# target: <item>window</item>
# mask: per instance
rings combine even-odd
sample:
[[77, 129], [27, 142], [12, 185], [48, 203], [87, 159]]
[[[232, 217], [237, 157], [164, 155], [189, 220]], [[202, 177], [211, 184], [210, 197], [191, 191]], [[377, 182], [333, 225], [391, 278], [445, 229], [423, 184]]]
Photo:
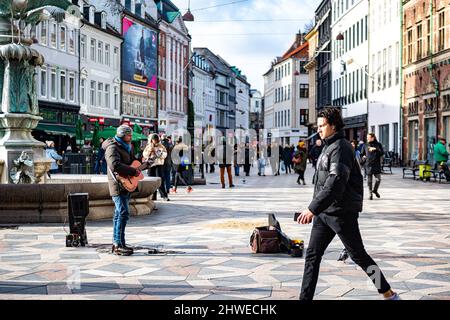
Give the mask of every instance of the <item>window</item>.
[[291, 85], [288, 85], [288, 92], [287, 99], [290, 100], [291, 96]]
[[86, 95], [86, 79], [81, 79], [80, 84], [80, 100], [83, 105], [86, 103], [85, 99]]
[[299, 87], [299, 97], [302, 98], [308, 98], [309, 96], [309, 84], [300, 84]]
[[41, 97], [46, 97], [47, 95], [47, 69], [46, 67], [42, 67], [40, 71], [40, 93]]
[[105, 108], [110, 108], [110, 86], [109, 84], [105, 84]]
[[410, 63], [412, 62], [413, 52], [413, 37], [412, 30], [408, 30], [407, 34], [407, 38], [408, 56], [408, 63]]
[[91, 39], [90, 55], [90, 59], [95, 62], [96, 60], [95, 55], [96, 45], [96, 41], [95, 39]]
[[98, 88], [97, 94], [98, 98], [98, 99], [97, 103], [98, 107], [103, 107], [103, 101], [102, 103], [103, 97], [103, 83], [100, 83], [99, 81], [97, 89]]
[[422, 24], [418, 24], [417, 27], [417, 55], [416, 59], [419, 60], [422, 58], [422, 38], [423, 34], [422, 33]]
[[387, 55], [387, 51], [385, 48], [383, 51], [383, 89], [385, 89], [387, 85]]
[[66, 75], [65, 71], [60, 71], [60, 81], [59, 85], [60, 89], [60, 94], [59, 98], [62, 100], [65, 100], [66, 98]]
[[103, 63], [103, 42], [99, 41], [98, 43], [97, 58], [97, 62], [99, 63]]
[[66, 30], [65, 26], [60, 26], [60, 50], [65, 51], [66, 51]]
[[57, 27], [56, 23], [51, 23], [50, 26], [50, 42], [52, 47], [55, 48], [56, 48], [57, 44], [57, 35], [56, 37], [57, 30], [56, 32]]
[[376, 57], [375, 59], [376, 55], [374, 53], [372, 56], [372, 75], [373, 73], [372, 82], [372, 93], [375, 92], [375, 76], [377, 72], [376, 67]]
[[431, 42], [431, 20], [429, 17], [427, 20], [427, 56], [431, 55], [431, 47], [432, 43]]
[[397, 85], [399, 84], [400, 72], [399, 68], [400, 60], [400, 51], [399, 42], [396, 42], [395, 57], [395, 73], [396, 79], [395, 84]]
[[438, 51], [441, 51], [445, 49], [445, 11], [439, 13], [439, 18], [438, 37]]
[[81, 58], [85, 59], [86, 57], [86, 43], [87, 39], [86, 35], [82, 34], [80, 38], [80, 52]]
[[51, 88], [50, 87], [51, 97], [55, 99], [56, 99], [57, 86], [57, 82], [56, 69], [52, 69], [51, 72], [50, 80]]
[[110, 64], [110, 46], [109, 44], [105, 44], [105, 63], [108, 67]]
[[119, 48], [115, 47], [114, 48], [114, 63], [113, 61], [114, 65], [114, 70], [119, 70]]
[[114, 109], [117, 110], [118, 110], [119, 106], [119, 91], [117, 86], [115, 86], [114, 89]]
[[70, 30], [69, 33], [69, 52], [72, 54], [76, 53], [75, 52], [75, 32], [74, 30]]
[[392, 85], [392, 61], [393, 57], [392, 46], [389, 46], [388, 53], [388, 87], [391, 87]]
[[74, 73], [70, 73], [69, 76], [69, 100], [73, 102], [75, 101], [75, 77]]
[[40, 24], [40, 42], [41, 44], [46, 46], [47, 44], [47, 36], [48, 28], [47, 30], [48, 25], [46, 21], [42, 21]]
[[90, 102], [91, 106], [96, 106], [96, 81], [91, 81], [90, 86]]
[[356, 46], [359, 46], [360, 42], [360, 36], [359, 38], [360, 32], [360, 23], [358, 20], [356, 27]]

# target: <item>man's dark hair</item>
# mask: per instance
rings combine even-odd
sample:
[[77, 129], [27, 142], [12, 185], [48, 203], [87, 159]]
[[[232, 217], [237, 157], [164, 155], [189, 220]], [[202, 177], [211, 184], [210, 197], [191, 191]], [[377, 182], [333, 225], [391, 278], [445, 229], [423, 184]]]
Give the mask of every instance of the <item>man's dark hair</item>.
[[337, 108], [331, 107], [327, 108], [325, 108], [320, 111], [319, 112], [317, 117], [325, 118], [330, 126], [334, 126], [336, 131], [340, 131], [345, 126], [344, 123], [343, 119], [341, 115], [341, 110]]

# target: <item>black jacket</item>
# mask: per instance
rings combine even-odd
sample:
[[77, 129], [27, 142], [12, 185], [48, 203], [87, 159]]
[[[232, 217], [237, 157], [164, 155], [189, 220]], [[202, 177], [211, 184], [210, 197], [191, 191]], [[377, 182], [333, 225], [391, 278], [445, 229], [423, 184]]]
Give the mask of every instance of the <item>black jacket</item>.
[[112, 196], [125, 195], [129, 193], [126, 189], [121, 188], [115, 177], [111, 175], [112, 171], [115, 174], [119, 174], [123, 176], [134, 176], [136, 173], [136, 169], [130, 166], [135, 159], [133, 149], [130, 154], [125, 148], [112, 138], [109, 138], [103, 142], [102, 147], [105, 151], [105, 159], [107, 163], [108, 169], [107, 173], [109, 186], [110, 195]]
[[345, 139], [344, 131], [343, 130], [324, 140], [324, 147], [318, 160], [316, 172], [314, 176], [314, 182], [315, 186], [314, 193], [314, 197], [308, 208], [314, 215], [318, 215], [322, 213], [333, 216], [342, 216], [356, 214], [362, 211], [363, 197], [363, 180], [360, 167], [355, 158], [353, 150], [349, 141]]
[[[372, 142], [367, 142], [362, 149], [361, 156], [361, 157], [365, 156], [366, 158], [365, 162], [364, 163], [367, 169], [367, 174], [381, 174], [382, 170], [381, 161], [382, 156], [384, 155], [384, 151], [382, 145], [376, 140]], [[373, 147], [377, 149], [376, 150], [371, 152], [369, 151], [369, 147]]]
[[164, 163], [163, 168], [166, 170], [168, 170], [172, 168], [172, 164], [171, 153], [174, 147], [172, 143], [170, 143], [168, 139], [165, 139], [161, 141], [161, 144], [165, 147], [167, 152], [167, 156], [164, 160]]

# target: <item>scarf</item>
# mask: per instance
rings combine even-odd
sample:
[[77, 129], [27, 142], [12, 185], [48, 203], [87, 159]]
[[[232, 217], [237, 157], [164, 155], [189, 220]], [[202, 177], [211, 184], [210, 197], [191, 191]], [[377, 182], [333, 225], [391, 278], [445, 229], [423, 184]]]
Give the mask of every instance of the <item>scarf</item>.
[[116, 142], [117, 142], [124, 147], [127, 151], [127, 152], [131, 154], [131, 144], [129, 144], [125, 142], [119, 137], [115, 136], [114, 138]]

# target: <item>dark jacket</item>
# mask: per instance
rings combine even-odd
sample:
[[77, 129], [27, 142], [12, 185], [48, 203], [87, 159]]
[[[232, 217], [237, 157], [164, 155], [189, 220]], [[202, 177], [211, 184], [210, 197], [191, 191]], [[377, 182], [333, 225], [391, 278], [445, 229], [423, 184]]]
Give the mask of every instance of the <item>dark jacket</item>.
[[292, 153], [290, 147], [285, 147], [283, 150], [282, 157], [285, 164], [287, 165], [291, 164], [292, 160]]
[[[367, 170], [367, 174], [381, 174], [382, 170], [382, 168], [381, 159], [384, 154], [383, 148], [381, 144], [377, 141], [376, 140], [372, 142], [368, 142], [362, 147], [361, 157], [365, 156], [366, 160], [364, 162], [365, 167], [366, 165]], [[377, 149], [376, 150], [371, 152], [369, 152], [369, 147], [373, 147]]]
[[105, 159], [107, 163], [108, 171], [108, 180], [110, 195], [112, 196], [125, 195], [129, 193], [128, 191], [120, 187], [120, 186], [116, 179], [111, 175], [111, 171], [116, 174], [116, 173], [125, 176], [134, 176], [136, 173], [136, 169], [130, 166], [135, 159], [133, 149], [130, 153], [112, 137], [103, 142], [102, 147], [105, 151]]
[[323, 147], [323, 145], [320, 146], [314, 145], [311, 149], [309, 153], [309, 157], [313, 165], [316, 166], [317, 162], [318, 159], [322, 151]]
[[294, 163], [294, 169], [296, 172], [300, 172], [300, 171], [304, 172], [306, 170], [307, 164], [306, 149], [302, 148], [303, 149], [298, 150], [295, 152], [293, 161], [298, 159], [302, 160], [298, 163]]
[[165, 139], [161, 141], [162, 145], [166, 148], [167, 153], [167, 157], [164, 159], [164, 163], [163, 168], [166, 170], [170, 170], [172, 167], [172, 162], [171, 153], [174, 147], [172, 143], [170, 143], [168, 139]]
[[318, 160], [316, 172], [313, 179], [315, 186], [313, 199], [308, 208], [314, 215], [318, 215], [322, 213], [332, 216], [340, 216], [356, 214], [362, 211], [363, 197], [363, 179], [359, 165], [356, 161], [352, 147], [349, 141], [345, 139], [345, 134], [342, 129], [341, 131], [326, 139], [324, 145], [322, 152]]

